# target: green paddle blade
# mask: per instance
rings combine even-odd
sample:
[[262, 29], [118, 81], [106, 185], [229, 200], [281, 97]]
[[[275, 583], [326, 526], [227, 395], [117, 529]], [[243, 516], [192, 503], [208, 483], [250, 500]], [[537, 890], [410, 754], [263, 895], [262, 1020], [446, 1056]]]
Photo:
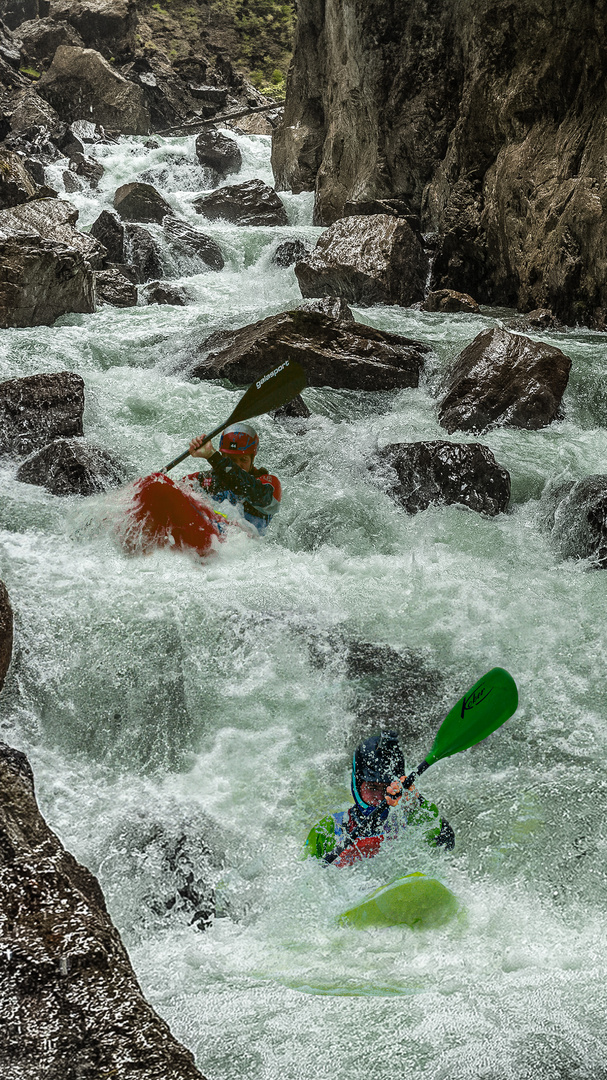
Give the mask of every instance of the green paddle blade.
[[518, 704], [518, 694], [516, 685], [510, 674], [502, 668], [497, 667], [492, 669], [477, 682], [470, 689], [450, 711], [439, 729], [430, 752], [425, 760], [430, 765], [446, 757], [467, 749], [483, 740], [505, 722], [516, 711]]

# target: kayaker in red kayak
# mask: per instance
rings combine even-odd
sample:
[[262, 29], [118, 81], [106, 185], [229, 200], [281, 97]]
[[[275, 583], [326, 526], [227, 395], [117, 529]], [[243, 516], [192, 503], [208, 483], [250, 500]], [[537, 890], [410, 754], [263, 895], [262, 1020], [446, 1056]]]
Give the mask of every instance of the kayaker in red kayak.
[[[413, 788], [403, 792], [405, 765], [397, 735], [392, 732], [384, 732], [367, 739], [356, 748], [353, 757], [351, 783], [354, 805], [347, 810], [331, 814], [319, 821], [310, 832], [306, 842], [306, 853], [340, 867], [350, 865], [359, 859], [372, 857], [378, 853], [383, 840], [396, 838], [402, 829], [412, 826], [421, 827], [424, 838], [431, 846], [453, 848], [455, 839], [451, 826], [440, 815], [437, 807], [425, 799]], [[390, 817], [390, 809], [399, 807], [399, 815]]]
[[281, 498], [281, 486], [279, 480], [265, 469], [254, 467], [254, 460], [259, 444], [259, 438], [254, 428], [249, 424], [241, 423], [229, 427], [222, 433], [218, 452], [203, 434], [191, 441], [189, 451], [191, 456], [206, 459], [212, 468], [211, 474], [194, 472], [186, 478], [200, 488], [216, 502], [228, 501], [233, 505], [240, 505], [245, 519], [252, 523], [260, 534], [264, 533], [274, 514], [279, 510]]

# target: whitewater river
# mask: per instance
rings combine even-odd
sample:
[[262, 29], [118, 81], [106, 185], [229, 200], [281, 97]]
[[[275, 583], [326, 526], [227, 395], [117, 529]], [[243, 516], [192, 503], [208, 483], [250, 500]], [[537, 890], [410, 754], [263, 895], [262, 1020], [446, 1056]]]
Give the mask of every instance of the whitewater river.
[[[41, 810], [66, 846], [98, 876], [145, 993], [210, 1080], [384, 1080], [395, 1073], [420, 1080], [507, 1080], [605, 1077], [605, 748], [607, 725], [607, 574], [561, 557], [542, 524], [541, 492], [549, 478], [607, 471], [607, 336], [582, 330], [542, 336], [574, 359], [563, 420], [540, 432], [501, 430], [482, 437], [513, 477], [510, 512], [489, 520], [460, 508], [435, 508], [409, 518], [392, 502], [368, 467], [377, 445], [447, 437], [435, 419], [441, 371], [483, 329], [513, 317], [511, 312], [486, 310], [478, 317], [379, 307], [354, 310], [358, 320], [428, 342], [433, 348], [420, 389], [375, 394], [312, 388], [303, 394], [314, 415], [305, 428], [260, 417], [261, 460], [284, 484], [283, 506], [264, 541], [231, 540], [206, 564], [170, 551], [130, 559], [118, 549], [106, 524], [117, 497], [61, 498], [15, 480], [16, 462], [1, 465], [0, 571], [16, 611], [16, 649], [3, 700], [1, 738], [27, 752], [33, 764]], [[296, 305], [301, 298], [293, 270], [273, 267], [270, 255], [285, 238], [315, 242], [311, 197], [283, 194], [290, 227], [265, 229], [205, 223], [190, 206], [210, 180], [195, 160], [193, 138], [167, 139], [154, 151], [135, 138], [94, 150], [107, 169], [98, 192], [71, 196], [86, 229], [124, 181], [153, 181], [178, 213], [219, 240], [227, 263], [219, 275], [165, 250], [166, 276], [189, 287], [188, 307], [101, 308], [95, 315], [65, 316], [54, 327], [2, 332], [0, 379], [69, 369], [82, 375], [86, 386], [85, 435], [123, 461], [131, 478], [155, 470], [228, 415], [242, 391], [187, 379], [199, 343], [216, 328], [239, 326]], [[478, 748], [435, 765], [419, 786], [438, 803], [457, 835], [454, 853], [432, 852], [411, 836], [365, 864], [342, 871], [300, 859], [301, 842], [318, 816], [348, 804], [348, 758], [361, 733], [394, 726], [401, 732], [408, 766], [419, 763], [445, 713], [470, 684], [496, 663], [509, 669], [519, 685], [520, 709], [509, 723]], [[336, 926], [337, 913], [397, 872], [429, 871], [458, 894], [466, 913], [439, 931], [342, 929]], [[271, 184], [268, 137], [238, 136], [245, 164], [238, 181], [257, 176]], [[200, 895], [211, 885], [217, 890], [218, 916], [206, 932], [199, 928]], [[59, 167], [46, 178], [63, 191]]]

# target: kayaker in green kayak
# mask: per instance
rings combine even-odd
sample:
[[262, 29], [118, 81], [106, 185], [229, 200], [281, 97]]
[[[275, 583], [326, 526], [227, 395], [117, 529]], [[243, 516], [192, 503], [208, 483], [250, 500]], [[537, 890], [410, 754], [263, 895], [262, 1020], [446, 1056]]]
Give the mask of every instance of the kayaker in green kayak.
[[[353, 755], [351, 786], [354, 803], [348, 810], [327, 815], [313, 827], [306, 841], [305, 850], [307, 854], [342, 867], [377, 854], [383, 841], [396, 838], [402, 829], [414, 826], [420, 828], [425, 839], [431, 846], [453, 848], [456, 840], [451, 826], [440, 815], [437, 807], [423, 798], [413, 787], [404, 792], [402, 785], [406, 778], [404, 759], [396, 733], [384, 732], [360, 742]], [[391, 814], [391, 810], [397, 807], [399, 812]]]

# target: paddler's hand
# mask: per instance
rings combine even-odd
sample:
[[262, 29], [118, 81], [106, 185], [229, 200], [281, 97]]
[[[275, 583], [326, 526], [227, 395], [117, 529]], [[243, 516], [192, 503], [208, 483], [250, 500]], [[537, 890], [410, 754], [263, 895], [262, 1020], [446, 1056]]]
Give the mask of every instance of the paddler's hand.
[[190, 456], [201, 458], [208, 459], [215, 453], [215, 449], [212, 443], [206, 441], [206, 436], [204, 434], [193, 439], [190, 444], [189, 449]]
[[[405, 775], [398, 780], [393, 780], [386, 790], [385, 801], [390, 806], [397, 806], [401, 797], [403, 794], [403, 785], [406, 778]], [[414, 797], [417, 793], [415, 787], [412, 785], [407, 791], [407, 799], [404, 801], [408, 801], [410, 792]]]

